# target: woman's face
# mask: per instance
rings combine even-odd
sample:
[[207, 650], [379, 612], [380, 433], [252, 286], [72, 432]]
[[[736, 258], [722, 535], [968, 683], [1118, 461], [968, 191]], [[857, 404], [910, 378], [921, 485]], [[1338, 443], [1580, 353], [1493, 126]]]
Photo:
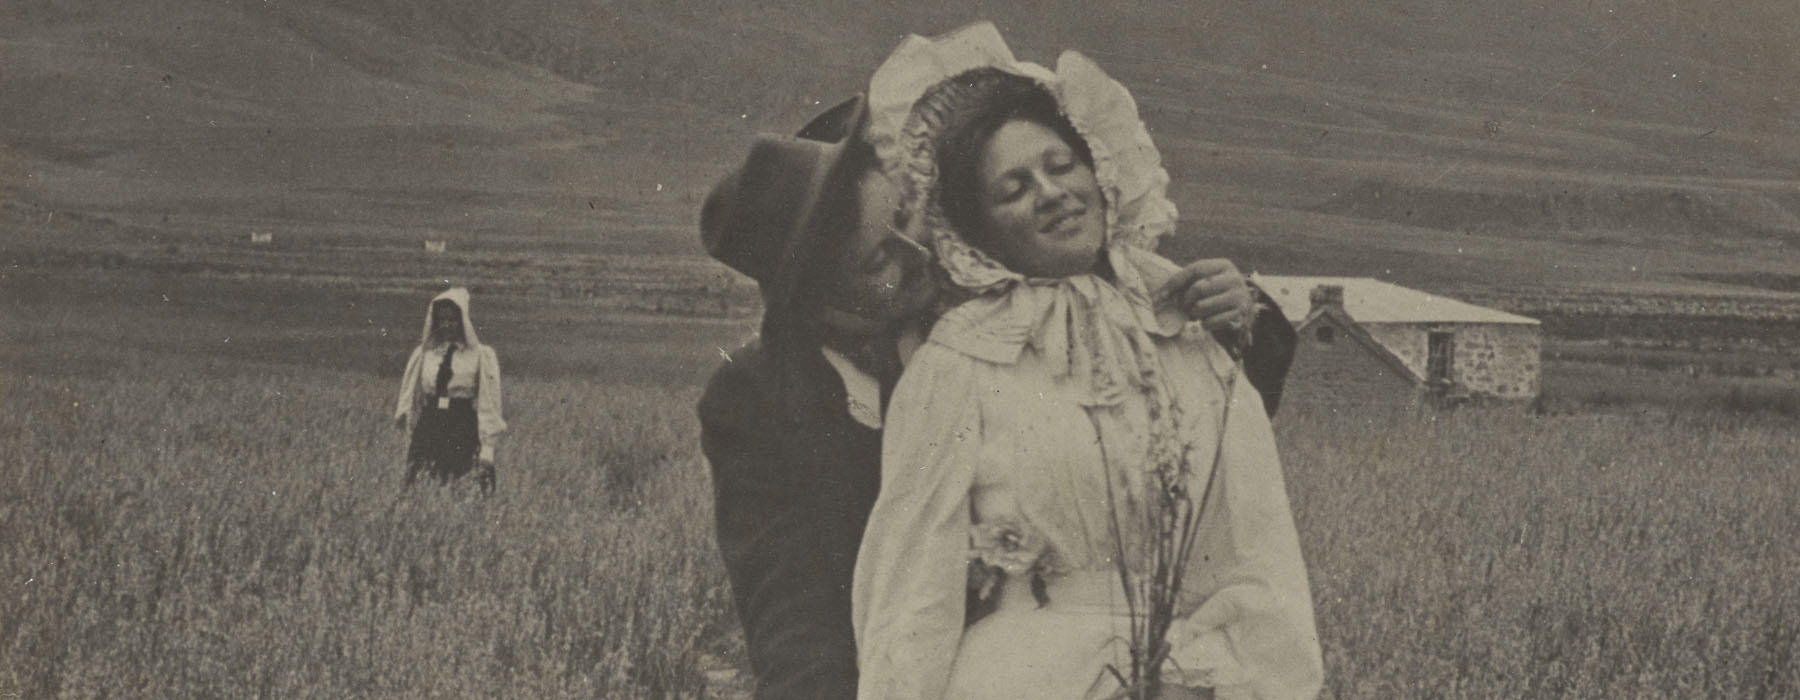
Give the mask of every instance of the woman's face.
[[442, 342], [454, 342], [462, 339], [462, 324], [460, 310], [451, 302], [440, 302], [433, 305], [431, 310], [432, 324], [432, 337], [436, 340]]
[[987, 252], [1009, 269], [1031, 277], [1064, 277], [1092, 271], [1105, 240], [1105, 203], [1092, 168], [1079, 158], [1074, 149], [1050, 128], [1034, 121], [1012, 120], [998, 127], [982, 151], [977, 171], [978, 199], [986, 230]]

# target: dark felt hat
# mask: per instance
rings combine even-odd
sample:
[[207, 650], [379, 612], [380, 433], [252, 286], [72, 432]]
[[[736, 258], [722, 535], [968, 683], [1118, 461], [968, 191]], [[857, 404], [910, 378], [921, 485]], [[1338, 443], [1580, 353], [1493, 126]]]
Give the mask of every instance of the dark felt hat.
[[849, 155], [851, 137], [867, 118], [863, 100], [858, 96], [836, 106], [815, 118], [795, 136], [758, 135], [742, 165], [715, 185], [702, 208], [700, 225], [702, 242], [710, 255], [758, 282], [768, 309], [790, 309], [796, 302], [804, 280], [815, 275], [822, 248], [830, 245], [829, 209], [853, 194]]

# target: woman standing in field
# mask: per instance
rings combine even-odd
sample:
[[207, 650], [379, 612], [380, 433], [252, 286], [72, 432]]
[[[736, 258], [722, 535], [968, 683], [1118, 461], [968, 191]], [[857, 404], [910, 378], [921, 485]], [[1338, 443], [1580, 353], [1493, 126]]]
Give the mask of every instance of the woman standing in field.
[[501, 412], [501, 384], [497, 353], [479, 342], [468, 314], [469, 292], [455, 287], [436, 296], [429, 306], [421, 341], [412, 352], [400, 386], [394, 419], [397, 429], [412, 428], [406, 460], [407, 468], [404, 483], [410, 486], [423, 472], [444, 485], [473, 471], [482, 493], [492, 494], [496, 479], [494, 448], [496, 437], [507, 428]]
[[[1128, 92], [1080, 54], [1064, 53], [1055, 70], [1016, 61], [991, 26], [982, 23], [935, 41], [911, 38], [877, 71], [871, 87], [872, 143], [909, 183], [909, 212], [923, 217], [951, 294], [964, 300], [941, 317], [904, 372], [890, 404], [879, 493], [858, 560], [853, 595], [863, 700], [1020, 697], [1062, 699], [1133, 697], [1311, 698], [1321, 686], [1322, 670], [1308, 586], [1268, 418], [1231, 350], [1156, 300], [1158, 285], [1178, 268], [1150, 251], [1174, 227], [1175, 209], [1164, 195], [1168, 179]], [[993, 609], [969, 624], [967, 597]], [[1158, 617], [1168, 626], [1162, 635], [1145, 633]]]

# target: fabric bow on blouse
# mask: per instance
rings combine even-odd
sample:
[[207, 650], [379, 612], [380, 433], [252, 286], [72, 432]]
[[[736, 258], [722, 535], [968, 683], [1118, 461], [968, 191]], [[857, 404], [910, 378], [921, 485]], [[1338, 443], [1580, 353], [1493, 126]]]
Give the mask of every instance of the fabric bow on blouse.
[[[976, 297], [943, 317], [933, 329], [932, 340], [981, 360], [1011, 365], [1026, 346], [1038, 348], [1057, 368], [1056, 374], [1078, 382], [1085, 378], [1089, 388], [1088, 406], [1116, 405], [1132, 390], [1151, 390], [1160, 371], [1153, 338], [1172, 338], [1182, 333], [1190, 322], [1177, 311], [1158, 313], [1142, 290], [1145, 273], [1168, 275], [1175, 269], [1172, 264], [1145, 251], [1129, 248], [1107, 250], [1109, 261], [1121, 278], [1134, 278], [1132, 283], [1113, 283], [1091, 274], [1058, 279], [1021, 279], [1007, 294]], [[1222, 357], [1212, 365], [1222, 381], [1233, 368], [1228, 358]]]

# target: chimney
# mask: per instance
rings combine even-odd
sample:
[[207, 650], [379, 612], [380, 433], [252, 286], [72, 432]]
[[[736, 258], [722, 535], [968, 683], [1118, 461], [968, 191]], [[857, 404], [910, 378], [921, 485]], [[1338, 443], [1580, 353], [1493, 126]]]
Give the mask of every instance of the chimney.
[[1310, 294], [1311, 312], [1316, 313], [1324, 308], [1331, 307], [1343, 312], [1344, 300], [1344, 289], [1342, 285], [1328, 285], [1322, 284], [1315, 287]]

